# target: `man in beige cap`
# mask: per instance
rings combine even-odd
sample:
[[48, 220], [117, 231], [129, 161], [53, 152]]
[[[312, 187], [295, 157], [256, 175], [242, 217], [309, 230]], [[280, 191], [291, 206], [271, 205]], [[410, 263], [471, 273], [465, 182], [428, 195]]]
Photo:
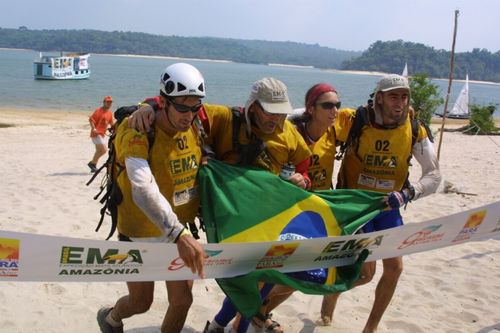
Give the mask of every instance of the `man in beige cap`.
[[[371, 190], [386, 193], [387, 208], [366, 224], [360, 232], [373, 232], [397, 227], [403, 224], [399, 209], [408, 202], [435, 193], [441, 181], [438, 161], [432, 143], [432, 137], [424, 126], [416, 120], [411, 120], [409, 116], [410, 87], [406, 78], [399, 75], [386, 75], [379, 81], [374, 94], [373, 106], [361, 107], [356, 111], [351, 109], [340, 109], [335, 125], [337, 140], [348, 143], [341, 151], [346, 152], [339, 170], [337, 188]], [[363, 330], [364, 333], [376, 332], [379, 323], [395, 292], [398, 280], [403, 270], [403, 263], [401, 255], [391, 258], [383, 259], [383, 272], [375, 291], [375, 298], [371, 312]], [[321, 318], [324, 324], [330, 325], [339, 294], [324, 296], [321, 312]], [[355, 287], [370, 282], [375, 273], [376, 261], [364, 263], [359, 280], [352, 286]], [[411, 155], [421, 164], [422, 176], [417, 182], [410, 184], [408, 177]], [[357, 117], [365, 120], [360, 128], [361, 133], [353, 136], [351, 129]]]
[[[295, 167], [295, 172], [287, 179], [297, 186], [306, 189], [310, 189], [310, 182], [307, 172], [309, 164], [310, 150], [300, 134], [292, 123], [286, 120], [286, 116], [294, 112], [288, 98], [286, 86], [279, 80], [272, 78], [263, 78], [252, 85], [251, 92], [243, 110], [225, 107], [208, 105], [204, 106], [210, 121], [210, 130], [217, 128], [217, 134], [209, 133], [213, 140], [207, 140], [208, 144], [214, 148], [215, 157], [227, 162], [241, 164], [249, 164], [260, 167], [274, 174], [279, 175], [283, 167], [289, 163]], [[205, 327], [204, 333], [224, 333], [224, 327], [236, 316], [236, 309], [227, 296], [220, 310], [212, 322]], [[234, 126], [238, 124], [234, 119], [242, 116], [238, 139], [239, 143], [248, 148], [244, 148], [239, 151], [234, 147], [232, 135]], [[242, 319], [234, 329], [238, 332], [245, 332], [250, 321]], [[273, 285], [266, 285], [266, 294]], [[276, 326], [269, 331], [281, 331]]]

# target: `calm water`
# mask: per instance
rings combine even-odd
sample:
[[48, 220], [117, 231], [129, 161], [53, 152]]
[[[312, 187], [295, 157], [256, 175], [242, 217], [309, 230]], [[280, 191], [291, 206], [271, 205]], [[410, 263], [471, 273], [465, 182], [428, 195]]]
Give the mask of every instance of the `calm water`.
[[[30, 109], [47, 109], [92, 111], [101, 104], [102, 98], [106, 95], [111, 95], [115, 99], [114, 107], [133, 104], [147, 97], [156, 95], [159, 90], [159, 75], [166, 66], [180, 60], [156, 58], [128, 57], [96, 55], [92, 54], [89, 59], [92, 73], [89, 80], [51, 81], [33, 79], [33, 60], [38, 57], [38, 53], [33, 51], [0, 50], [0, 98], [2, 107], [12, 107]], [[207, 97], [203, 100], [208, 103], [231, 105], [245, 105], [252, 82], [267, 76], [278, 78], [288, 86], [290, 99], [294, 108], [303, 107], [305, 93], [309, 87], [320, 82], [325, 82], [337, 87], [343, 106], [354, 107], [365, 104], [379, 77], [375, 76], [328, 72], [315, 69], [199, 61], [183, 60], [196, 66], [204, 75], [207, 89]], [[493, 85], [470, 83], [471, 102], [479, 105], [500, 104], [500, 85]], [[451, 108], [464, 83], [453, 82], [449, 104]], [[446, 97], [448, 80], [437, 80], [432, 82], [439, 86], [442, 97]], [[500, 110], [496, 110], [495, 117], [500, 119]], [[443, 106], [437, 110], [442, 111]]]

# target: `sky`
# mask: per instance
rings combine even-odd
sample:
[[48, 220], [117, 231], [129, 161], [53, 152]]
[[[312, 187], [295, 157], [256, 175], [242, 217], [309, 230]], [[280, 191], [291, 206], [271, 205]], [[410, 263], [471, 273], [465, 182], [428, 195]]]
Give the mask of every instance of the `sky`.
[[485, 49], [493, 53], [500, 50], [500, 22], [500, 0], [409, 0], [405, 1], [385, 0], [199, 0], [87, 0], [80, 1], [54, 0], [0, 0], [0, 28], [18, 28], [25, 25], [28, 29], [90, 29], [108, 31], [125, 31], [150, 33], [159, 35], [189, 37], [215, 37], [275, 41], [290, 41], [323, 46], [344, 50], [362, 51], [368, 49], [373, 42], [399, 40], [423, 44], [448, 51], [452, 50], [455, 10], [459, 11], [455, 52], [471, 52], [474, 48]]

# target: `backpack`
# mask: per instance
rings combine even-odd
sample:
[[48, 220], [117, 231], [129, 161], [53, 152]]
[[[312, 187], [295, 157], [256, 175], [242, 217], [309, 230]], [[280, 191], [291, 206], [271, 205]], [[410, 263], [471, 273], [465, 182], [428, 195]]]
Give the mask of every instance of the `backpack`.
[[[347, 148], [353, 146], [355, 154], [359, 158], [358, 154], [359, 142], [358, 138], [361, 136], [363, 127], [369, 125], [370, 125], [369, 114], [369, 110], [373, 107], [370, 103], [366, 106], [360, 106], [356, 111], [353, 118], [353, 122], [346, 140], [345, 142], [341, 142], [339, 152], [337, 153], [335, 158], [338, 160], [342, 159]], [[434, 142], [434, 138], [428, 125], [418, 119], [410, 118], [410, 120], [412, 131], [412, 148], [418, 138], [419, 130], [419, 125], [422, 125], [424, 127], [431, 142]], [[410, 154], [408, 161], [410, 161], [412, 155]]]
[[[370, 99], [367, 106], [359, 106], [354, 115], [353, 122], [346, 140], [345, 142], [341, 142], [339, 150], [335, 157], [338, 161], [342, 159], [346, 150], [350, 147], [352, 147], [356, 156], [361, 160], [361, 158], [358, 154], [359, 144], [359, 138], [362, 134], [362, 130], [364, 126], [370, 125], [370, 118], [369, 110], [373, 110], [373, 104], [371, 99]], [[418, 119], [410, 118], [412, 134], [412, 139], [411, 148], [415, 144], [418, 138], [419, 130], [419, 125], [422, 125], [426, 130], [428, 137], [431, 142], [434, 142], [434, 138], [428, 125]], [[409, 182], [409, 172], [404, 186], [409, 188], [412, 186]], [[408, 164], [411, 165], [412, 152], [408, 158]], [[340, 184], [340, 172], [338, 175], [337, 186]]]
[[[111, 215], [111, 229], [106, 239], [107, 241], [114, 233], [117, 226], [117, 209], [123, 198], [120, 188], [118, 186], [117, 179], [125, 167], [117, 163], [116, 156], [116, 149], [114, 143], [116, 136], [117, 129], [123, 120], [139, 108], [139, 105], [133, 105], [120, 107], [113, 113], [116, 120], [115, 124], [110, 129], [111, 134], [108, 140], [108, 157], [106, 161], [93, 175], [86, 185], [89, 186], [103, 169], [107, 170], [101, 182], [100, 189], [93, 199], [96, 200], [102, 195], [99, 201], [103, 206], [100, 210], [100, 219], [95, 230], [97, 232], [100, 228], [104, 220], [105, 215]], [[150, 150], [154, 142], [154, 129], [147, 133]]]
[[245, 121], [244, 118], [243, 108], [239, 107], [231, 107], [232, 117], [232, 150], [225, 152], [220, 159], [224, 160], [226, 156], [233, 153], [238, 154], [236, 162], [237, 165], [251, 165], [254, 161], [265, 149], [265, 143], [260, 139], [254, 136], [251, 137], [248, 144], [244, 145], [239, 142], [239, 133], [241, 128], [241, 124]]

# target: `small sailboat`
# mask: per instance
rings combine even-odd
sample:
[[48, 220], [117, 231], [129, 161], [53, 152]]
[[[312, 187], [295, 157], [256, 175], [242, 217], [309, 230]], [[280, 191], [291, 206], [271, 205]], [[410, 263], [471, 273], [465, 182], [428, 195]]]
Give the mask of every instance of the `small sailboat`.
[[408, 67], [406, 62], [405, 65], [405, 66], [401, 75], [404, 77], [408, 77]]
[[465, 83], [460, 92], [459, 96], [458, 96], [453, 108], [450, 112], [447, 113], [447, 118], [463, 119], [467, 119], [470, 117], [469, 104], [469, 86], [468, 75], [467, 73]]

